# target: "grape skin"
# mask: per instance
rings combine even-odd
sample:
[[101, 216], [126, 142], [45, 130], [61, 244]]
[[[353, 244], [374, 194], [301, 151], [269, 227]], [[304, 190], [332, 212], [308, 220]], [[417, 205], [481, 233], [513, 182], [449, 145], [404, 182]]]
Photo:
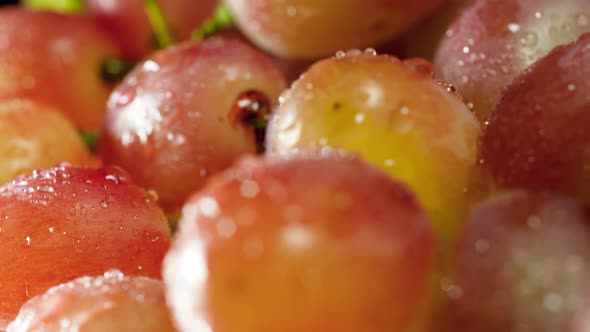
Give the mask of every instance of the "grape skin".
[[101, 156], [106, 163], [120, 166], [129, 171], [137, 182], [147, 188], [156, 190], [160, 198], [160, 203], [168, 213], [177, 212], [187, 197], [201, 186], [212, 175], [227, 167], [240, 155], [257, 152], [257, 143], [252, 128], [230, 120], [229, 116], [236, 100], [242, 93], [253, 90], [263, 93], [273, 103], [287, 84], [281, 73], [267, 56], [234, 38], [213, 37], [201, 42], [185, 42], [155, 54], [138, 66], [112, 94], [109, 102], [100, 145]]
[[51, 288], [43, 294], [32, 298], [24, 304], [15, 320], [8, 325], [7, 332], [31, 331], [61, 331], [66, 328], [71, 331], [87, 332], [96, 331], [134, 331], [157, 332], [172, 332], [176, 330], [172, 324], [171, 318], [165, 303], [163, 282], [159, 280], [145, 277], [130, 277], [117, 270], [110, 270], [97, 277], [81, 277], [63, 284]]
[[403, 62], [393, 57], [373, 54], [369, 52], [352, 51], [316, 63], [284, 94], [267, 134], [267, 146], [270, 154], [280, 155], [294, 153], [305, 147], [337, 147], [356, 153], [391, 175], [409, 185], [429, 213], [444, 248], [451, 243], [455, 233], [462, 223], [469, 204], [477, 195], [470, 189], [476, 163], [480, 130], [478, 122], [458, 97], [432, 79], [430, 63], [419, 60], [410, 60]]
[[272, 54], [288, 59], [315, 59], [333, 54], [339, 50], [364, 47], [373, 47], [394, 37], [442, 4], [443, 0], [427, 0], [416, 2], [401, 0], [367, 0], [363, 1], [353, 0], [226, 0], [225, 2], [232, 11], [238, 26], [255, 44]]
[[185, 204], [179, 232], [172, 248], [165, 259], [164, 274], [168, 300], [176, 322], [183, 331], [232, 331], [236, 332], [305, 331], [313, 332], [328, 331], [404, 331], [419, 318], [421, 307], [429, 300], [428, 280], [433, 264], [435, 243], [430, 224], [411, 193], [403, 186], [360, 160], [333, 154], [305, 153], [285, 159], [246, 159], [217, 177]]
[[20, 176], [12, 182], [0, 187], [0, 241], [2, 248], [0, 259], [0, 329], [4, 329], [15, 316], [21, 305], [31, 297], [45, 292], [49, 287], [86, 275], [98, 275], [109, 269], [116, 268], [127, 274], [160, 278], [161, 261], [169, 247], [170, 233], [166, 219], [152, 196], [130, 181], [129, 175], [117, 168], [86, 169], [63, 164], [50, 169], [36, 171], [29, 175]]
[[545, 55], [556, 46], [574, 41], [585, 32], [590, 32], [590, 2], [585, 0], [507, 0], [503, 1], [489, 0], [476, 0], [471, 3], [450, 28], [438, 49], [434, 64], [436, 77], [454, 85], [472, 107], [479, 120], [483, 123], [500, 98], [504, 89], [527, 67]]
[[575, 196], [586, 203], [590, 202], [590, 131], [590, 80], [590, 34], [586, 34], [577, 41], [571, 44], [559, 47], [533, 65], [510, 85], [492, 113], [482, 140], [482, 155], [496, 181], [501, 187], [556, 191]]
[[93, 161], [88, 150], [81, 140], [73, 124], [56, 109], [28, 100], [15, 100], [0, 101], [0, 184], [7, 183], [18, 175], [31, 172], [35, 169], [51, 167], [61, 162], [67, 162], [81, 166], [94, 165]]
[[590, 271], [590, 235], [587, 218], [582, 205], [570, 198], [547, 193], [531, 192], [520, 190], [505, 193], [480, 204], [473, 209], [455, 257], [455, 276], [451, 292], [450, 315], [452, 319], [451, 331], [480, 332], [515, 331], [536, 331], [543, 332], [566, 331], [572, 321], [574, 312], [581, 305], [589, 285]]

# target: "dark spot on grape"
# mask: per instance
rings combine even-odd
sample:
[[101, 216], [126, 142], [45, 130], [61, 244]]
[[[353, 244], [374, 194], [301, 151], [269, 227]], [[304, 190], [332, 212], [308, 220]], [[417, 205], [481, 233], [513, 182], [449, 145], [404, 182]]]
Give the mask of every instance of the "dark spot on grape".
[[108, 57], [103, 60], [101, 65], [100, 72], [101, 77], [104, 83], [109, 85], [119, 83], [135, 66], [137, 62], [128, 61], [118, 58]]
[[341, 109], [342, 107], [342, 105], [338, 102], [334, 102], [332, 105], [332, 109], [335, 111], [337, 111]]
[[264, 93], [254, 90], [249, 90], [238, 95], [229, 114], [230, 123], [236, 126], [246, 126], [254, 132], [255, 137], [259, 153], [263, 153], [265, 149], [264, 143], [266, 130], [271, 112], [271, 103], [269, 99]]

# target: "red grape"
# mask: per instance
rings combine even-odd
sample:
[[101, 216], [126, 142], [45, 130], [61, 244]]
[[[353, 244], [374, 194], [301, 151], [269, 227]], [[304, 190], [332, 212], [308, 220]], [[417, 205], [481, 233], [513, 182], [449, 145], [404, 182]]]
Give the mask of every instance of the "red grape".
[[68, 162], [78, 165], [89, 165], [93, 164], [89, 151], [84, 145], [72, 123], [55, 109], [27, 100], [9, 100], [0, 102], [0, 184], [10, 181], [19, 174], [27, 173], [39, 168], [45, 168], [53, 166], [61, 162]]
[[458, 248], [454, 283], [447, 288], [451, 298], [452, 320], [452, 331], [477, 332], [507, 332], [532, 331], [541, 332], [566, 331], [590, 284], [590, 236], [589, 221], [583, 208], [575, 200], [550, 194], [517, 191], [507, 193], [480, 204], [472, 212], [462, 242]]
[[38, 171], [28, 176], [22, 176], [0, 188], [0, 241], [2, 248], [0, 259], [0, 329], [5, 328], [7, 323], [13, 319], [21, 305], [31, 297], [44, 292], [51, 286], [85, 275], [97, 275], [115, 267], [129, 275], [142, 275], [159, 278], [161, 261], [169, 245], [170, 233], [166, 219], [151, 196], [128, 180], [129, 176], [118, 168], [85, 169], [62, 165], [51, 169]]
[[106, 57], [120, 55], [110, 38], [89, 18], [55, 13], [31, 11], [19, 8], [1, 8], [0, 13], [0, 99], [15, 98], [29, 98], [59, 109], [72, 120], [77, 127], [88, 129], [99, 128], [110, 89], [102, 80], [100, 74], [101, 64]]
[[385, 174], [357, 159], [329, 154], [301, 154], [290, 159], [243, 160], [230, 170], [216, 177], [201, 191], [185, 204], [178, 236], [165, 260], [164, 275], [168, 299], [175, 320], [183, 331], [284, 332], [363, 331], [367, 332], [404, 331], [417, 319], [421, 306], [429, 299], [428, 280], [433, 266], [434, 240], [430, 224], [412, 194], [401, 184], [393, 181]]
[[359, 47], [373, 47], [394, 37], [442, 4], [444, 0], [426, 0], [413, 2], [405, 0], [367, 0], [363, 1], [353, 0], [226, 0], [227, 4], [233, 12], [237, 25], [254, 43], [273, 54], [288, 58], [312, 59], [333, 54], [338, 50]]
[[557, 48], [548, 55], [533, 65], [510, 85], [499, 103], [493, 111], [483, 138], [482, 154], [499, 185], [505, 187], [521, 187], [557, 191], [577, 196], [590, 204], [590, 120], [590, 39], [590, 34], [586, 34], [575, 43]]
[[76, 331], [80, 332], [107, 331], [175, 332], [165, 301], [162, 281], [144, 277], [127, 277], [117, 270], [111, 270], [98, 277], [82, 277], [66, 283], [53, 287], [43, 294], [30, 299], [21, 309], [17, 317], [8, 327], [7, 332], [32, 331]]
[[505, 87], [528, 66], [546, 54], [556, 46], [573, 41], [585, 32], [590, 32], [590, 1], [586, 0], [474, 0], [448, 31], [437, 53], [435, 64], [435, 73], [441, 79], [454, 85], [458, 90], [473, 106], [475, 113], [482, 122], [486, 120], [490, 112], [498, 101]]
[[[166, 211], [173, 212], [180, 208], [187, 196], [200, 187], [209, 176], [229, 166], [238, 155], [257, 152], [257, 133], [264, 129], [254, 131], [248, 122], [257, 111], [243, 113], [251, 101], [260, 101], [260, 117], [265, 109], [269, 111], [285, 86], [284, 78], [268, 57], [236, 39], [230, 39], [213, 37], [201, 42], [186, 42], [155, 54], [135, 69], [115, 91], [110, 97], [101, 146], [101, 154], [105, 162], [118, 165], [128, 170], [137, 182], [147, 188], [156, 190]], [[250, 101], [247, 96], [255, 96]]]

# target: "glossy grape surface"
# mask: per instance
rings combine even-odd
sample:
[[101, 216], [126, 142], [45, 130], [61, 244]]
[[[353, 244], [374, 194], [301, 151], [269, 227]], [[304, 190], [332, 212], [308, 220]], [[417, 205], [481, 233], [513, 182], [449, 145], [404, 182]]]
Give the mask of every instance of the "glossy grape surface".
[[478, 205], [472, 212], [461, 243], [457, 249], [455, 279], [450, 287], [452, 327], [449, 331], [480, 332], [504, 331], [508, 332], [533, 331], [545, 332], [568, 331], [575, 311], [582, 304], [589, 285], [590, 271], [590, 234], [589, 221], [582, 206], [572, 199], [550, 194], [515, 191], [501, 195]]
[[408, 184], [428, 211], [438, 233], [446, 244], [460, 226], [470, 200], [476, 196], [470, 192], [471, 174], [476, 163], [478, 138], [480, 131], [478, 121], [457, 96], [432, 79], [429, 63], [421, 60], [410, 60], [403, 62], [396, 58], [359, 52], [349, 52], [313, 65], [282, 97], [282, 101], [274, 116], [267, 138], [269, 153], [279, 155], [293, 153], [305, 147], [340, 147], [359, 154], [376, 166]]
[[331, 155], [305, 154], [289, 159], [245, 160], [212, 181], [185, 205], [178, 235], [165, 261], [164, 274], [168, 300], [175, 319], [182, 331], [250, 332], [341, 331], [405, 331], [419, 319], [422, 307], [429, 300], [428, 279], [432, 270], [435, 244], [430, 224], [411, 193], [402, 185], [389, 179], [387, 175], [356, 159]]
[[9, 100], [0, 102], [0, 184], [7, 183], [18, 175], [31, 172], [35, 169], [51, 167], [61, 162], [67, 162], [78, 165], [91, 165], [93, 162], [89, 152], [79, 136], [72, 123], [57, 110], [29, 100]]
[[255, 44], [273, 54], [286, 58], [313, 59], [331, 55], [339, 50], [360, 47], [373, 47], [392, 38], [418, 21], [444, 2], [440, 0], [427, 0], [416, 2], [401, 0], [368, 0], [364, 1], [352, 0], [226, 0], [225, 2], [233, 12], [237, 25]]
[[152, 197], [129, 180], [129, 176], [118, 168], [88, 169], [62, 165], [48, 170], [35, 171], [32, 175], [22, 176], [0, 188], [0, 241], [2, 248], [0, 259], [0, 329], [4, 329], [9, 322], [14, 319], [21, 305], [30, 298], [46, 291], [50, 287], [86, 275], [98, 275], [115, 268], [129, 275], [143, 275], [159, 279], [161, 261], [169, 245], [170, 233], [166, 219]]
[[161, 204], [169, 213], [178, 210], [189, 195], [196, 190], [213, 174], [227, 167], [239, 156], [246, 153], [257, 153], [257, 142], [253, 129], [244, 122], [233, 119], [231, 115], [240, 96], [249, 91], [257, 91], [268, 100], [267, 109], [271, 110], [286, 85], [283, 76], [268, 57], [236, 39], [219, 38], [209, 38], [202, 42], [187, 42], [157, 53], [138, 66], [112, 94], [108, 104], [108, 110], [102, 133], [101, 154], [105, 163], [118, 165], [128, 170], [137, 182], [147, 188], [157, 190]]
[[81, 277], [69, 282], [53, 287], [43, 294], [30, 299], [21, 309], [17, 317], [8, 327], [7, 332], [36, 331], [73, 331], [84, 332], [117, 331], [171, 332], [176, 331], [173, 325], [165, 303], [163, 282], [159, 280], [143, 277], [129, 277], [117, 270], [111, 270], [98, 277]]
[[64, 113], [77, 127], [87, 129], [96, 129], [100, 127], [106, 103], [111, 87], [104, 83], [101, 76], [101, 66], [105, 57], [117, 57], [120, 53], [108, 35], [89, 18], [55, 13], [30, 11], [25, 9], [8, 7], [0, 9], [0, 99], [17, 98], [28, 98], [54, 107]]
[[[454, 85], [467, 101], [473, 105], [473, 109], [480, 121], [484, 122], [500, 98], [505, 87], [527, 67], [545, 55], [556, 46], [573, 41], [585, 32], [590, 32], [590, 2], [586, 0], [507, 0], [503, 1], [489, 0], [475, 0], [466, 9], [448, 31], [437, 53], [435, 64], [436, 77]], [[547, 76], [543, 81], [551, 81], [555, 77]]]
[[492, 113], [482, 141], [482, 155], [499, 185], [503, 187], [516, 188], [522, 187], [538, 190], [547, 190], [560, 192], [576, 196], [586, 203], [590, 202], [590, 82], [590, 34], [586, 34], [576, 42], [556, 49], [532, 66], [508, 87], [503, 97]]

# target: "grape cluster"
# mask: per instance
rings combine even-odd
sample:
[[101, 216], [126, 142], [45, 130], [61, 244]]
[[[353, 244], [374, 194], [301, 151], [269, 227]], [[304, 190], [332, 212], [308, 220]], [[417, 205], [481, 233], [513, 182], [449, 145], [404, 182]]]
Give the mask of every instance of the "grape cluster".
[[27, 0], [0, 7], [0, 331], [375, 332], [587, 332], [590, 326], [590, 4], [589, 0], [127, 0]]

